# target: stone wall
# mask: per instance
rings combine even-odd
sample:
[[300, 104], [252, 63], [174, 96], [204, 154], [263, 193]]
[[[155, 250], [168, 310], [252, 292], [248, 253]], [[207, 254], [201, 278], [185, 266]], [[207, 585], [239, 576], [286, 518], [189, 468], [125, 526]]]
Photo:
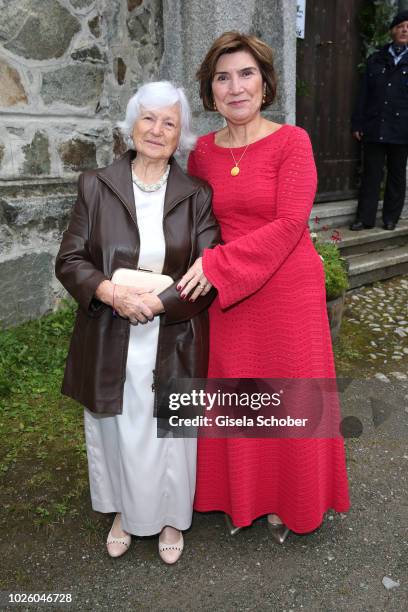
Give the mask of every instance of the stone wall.
[[54, 306], [62, 294], [61, 287], [54, 277], [54, 258], [75, 197], [77, 176], [80, 171], [109, 163], [122, 146], [113, 125], [122, 117], [128, 99], [142, 82], [156, 78], [169, 78], [185, 86], [193, 107], [195, 127], [199, 134], [221, 125], [219, 115], [204, 112], [198, 97], [195, 72], [210, 42], [225, 30], [235, 29], [256, 33], [274, 48], [279, 79], [278, 99], [269, 116], [278, 121], [294, 122], [295, 96], [295, 3], [281, 0], [212, 0], [15, 0], [0, 0], [0, 283], [2, 294], [0, 325], [10, 325], [39, 316]]
[[140, 83], [157, 75], [163, 51], [161, 1], [154, 0], [0, 0], [0, 283], [2, 294], [1, 324], [8, 325], [38, 316], [50, 309], [63, 292], [53, 273], [54, 258], [75, 197], [77, 176], [80, 171], [110, 163], [114, 148], [120, 146], [112, 127], [122, 115], [127, 100]]
[[235, 0], [232, 4], [231, 0], [209, 0], [205, 3], [200, 0], [174, 0], [163, 2], [164, 53], [161, 68], [161, 76], [182, 83], [186, 87], [193, 110], [195, 128], [199, 134], [218, 128], [223, 124], [219, 114], [204, 111], [198, 94], [198, 87], [195, 77], [196, 70], [203, 59], [211, 42], [224, 31], [233, 30], [255, 34], [271, 46], [274, 51], [275, 65], [278, 77], [278, 92], [276, 102], [266, 114], [270, 119], [280, 122], [295, 123], [296, 41], [295, 33], [296, 3], [282, 0]]

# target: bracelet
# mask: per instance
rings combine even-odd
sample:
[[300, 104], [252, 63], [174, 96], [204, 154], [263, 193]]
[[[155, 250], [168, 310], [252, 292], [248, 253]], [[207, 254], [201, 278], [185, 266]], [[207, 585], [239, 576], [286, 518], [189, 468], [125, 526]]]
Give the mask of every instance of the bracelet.
[[112, 305], [112, 312], [113, 316], [116, 316], [115, 303], [115, 294], [116, 284], [113, 284], [113, 288]]

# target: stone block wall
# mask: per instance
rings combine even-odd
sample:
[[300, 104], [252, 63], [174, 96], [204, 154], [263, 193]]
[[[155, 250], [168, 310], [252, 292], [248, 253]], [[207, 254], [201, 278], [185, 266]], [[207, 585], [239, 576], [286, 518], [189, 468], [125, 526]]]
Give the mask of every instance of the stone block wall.
[[254, 34], [271, 46], [274, 52], [274, 61], [278, 79], [277, 99], [265, 115], [272, 120], [283, 123], [295, 123], [296, 45], [295, 27], [296, 17], [296, 3], [289, 0], [235, 0], [232, 4], [231, 0], [209, 0], [204, 3], [200, 0], [169, 0], [163, 2], [164, 52], [161, 67], [161, 76], [182, 83], [187, 90], [192, 107], [195, 130], [200, 134], [222, 127], [222, 120], [218, 113], [204, 112], [200, 99], [195, 74], [213, 40], [225, 31], [234, 30]]
[[11, 325], [42, 314], [51, 308], [62, 294], [62, 288], [54, 278], [54, 260], [61, 234], [66, 225], [75, 197], [77, 174], [86, 169], [108, 164], [122, 145], [114, 129], [115, 122], [121, 118], [128, 99], [140, 83], [157, 75], [163, 52], [161, 2], [156, 0], [0, 0], [0, 283], [2, 298], [0, 325]]
[[63, 292], [54, 275], [54, 259], [75, 198], [78, 173], [86, 169], [108, 164], [124, 147], [114, 126], [122, 118], [127, 101], [141, 83], [156, 78], [169, 78], [184, 86], [192, 103], [196, 131], [201, 134], [222, 124], [218, 114], [203, 112], [194, 73], [212, 40], [224, 31], [234, 29], [258, 34], [274, 48], [280, 84], [278, 99], [269, 116], [278, 121], [294, 122], [295, 101], [295, 3], [282, 0], [214, 0], [204, 3], [200, 0], [0, 0], [0, 284], [2, 299], [0, 326], [12, 325], [45, 313], [57, 303]]

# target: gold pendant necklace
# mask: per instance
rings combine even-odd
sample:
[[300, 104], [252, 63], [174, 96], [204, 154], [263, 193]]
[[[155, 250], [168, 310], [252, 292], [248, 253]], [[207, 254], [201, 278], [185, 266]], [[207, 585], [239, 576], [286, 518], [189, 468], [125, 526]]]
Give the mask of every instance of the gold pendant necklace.
[[241, 156], [237, 162], [231, 148], [229, 149], [232, 156], [234, 162], [234, 166], [231, 170], [230, 172], [233, 177], [237, 176], [239, 174], [240, 170], [239, 165], [242, 159], [245, 154], [249, 144], [247, 144]]

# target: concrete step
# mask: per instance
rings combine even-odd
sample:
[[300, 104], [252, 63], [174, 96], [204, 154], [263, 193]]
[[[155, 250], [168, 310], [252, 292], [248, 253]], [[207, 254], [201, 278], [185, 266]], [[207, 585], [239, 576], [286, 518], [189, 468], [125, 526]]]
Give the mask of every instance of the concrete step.
[[[313, 231], [317, 231], [325, 226], [329, 228], [338, 228], [341, 226], [345, 226], [354, 221], [357, 207], [357, 200], [351, 199], [352, 200], [337, 201], [322, 203], [316, 203], [313, 207], [309, 222], [310, 227]], [[377, 214], [377, 218], [381, 218], [382, 202], [380, 202]], [[315, 222], [316, 216], [319, 220], [318, 224]]]
[[314, 231], [319, 231], [322, 227], [335, 228], [346, 225], [353, 221], [355, 217], [355, 213], [357, 206], [357, 200], [346, 200], [344, 201], [321, 203], [315, 203], [313, 207], [309, 222], [310, 228]]
[[[341, 239], [337, 244], [344, 256], [361, 255], [390, 248], [406, 246], [408, 250], [408, 220], [401, 219], [394, 231], [383, 230], [381, 223], [378, 227], [368, 230], [356, 231], [349, 231], [348, 226], [337, 228]], [[318, 231], [320, 240], [330, 241], [333, 232], [333, 228], [326, 231]]]
[[[349, 263], [349, 269], [350, 289], [402, 274], [408, 274], [408, 219], [401, 219], [393, 232], [382, 229], [382, 201], [379, 205], [377, 215], [377, 228], [355, 232], [350, 231], [348, 226], [354, 220], [357, 207], [357, 200], [350, 200], [321, 203], [316, 203], [313, 207], [309, 222], [310, 229], [318, 233], [320, 240], [330, 241], [334, 229], [338, 230], [340, 239], [337, 243], [342, 254]], [[322, 231], [322, 227], [328, 228]]]
[[349, 269], [350, 289], [378, 281], [387, 279], [397, 275], [408, 274], [408, 245], [389, 248], [383, 250], [364, 254], [345, 256], [349, 264]]

